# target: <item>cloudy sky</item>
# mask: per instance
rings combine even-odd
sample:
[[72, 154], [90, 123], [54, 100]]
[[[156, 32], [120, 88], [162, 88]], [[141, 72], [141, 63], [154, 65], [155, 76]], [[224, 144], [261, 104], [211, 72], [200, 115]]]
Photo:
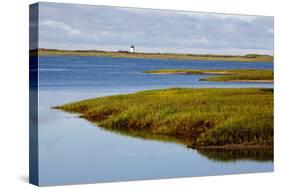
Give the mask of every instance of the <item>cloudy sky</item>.
[[46, 3], [40, 3], [39, 16], [39, 47], [44, 48], [67, 49], [93, 49], [110, 51], [129, 50], [129, 45], [134, 44], [137, 52], [162, 52], [185, 53], [237, 54], [246, 54], [250, 53], [269, 54], [273, 55], [273, 17], [232, 15], [222, 14], [159, 10], [115, 7], [66, 4]]

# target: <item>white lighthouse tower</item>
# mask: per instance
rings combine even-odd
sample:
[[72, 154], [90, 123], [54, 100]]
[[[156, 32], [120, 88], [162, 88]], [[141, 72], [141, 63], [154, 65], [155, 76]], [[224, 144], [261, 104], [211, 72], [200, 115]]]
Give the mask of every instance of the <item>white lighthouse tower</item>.
[[135, 48], [134, 45], [131, 45], [130, 50], [131, 53], [134, 53], [135, 52]]

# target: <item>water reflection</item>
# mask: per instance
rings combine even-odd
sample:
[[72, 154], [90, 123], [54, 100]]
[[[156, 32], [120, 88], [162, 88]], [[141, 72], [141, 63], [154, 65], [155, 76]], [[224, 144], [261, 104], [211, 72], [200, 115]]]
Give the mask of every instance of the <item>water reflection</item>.
[[[219, 149], [213, 148], [208, 148], [196, 149], [200, 155], [205, 157], [210, 160], [222, 162], [229, 162], [250, 160], [258, 162], [269, 162], [269, 161], [273, 162], [273, 157], [274, 155], [272, 146], [267, 148], [242, 148], [244, 149], [234, 148], [236, 149], [228, 148]], [[193, 140], [181, 139], [171, 136], [156, 134], [151, 133], [146, 131], [140, 131], [134, 130], [132, 131], [108, 128], [100, 127], [101, 129], [112, 132], [124, 136], [133, 137], [146, 140], [152, 140], [164, 142], [170, 142], [180, 144], [186, 147], [186, 148], [190, 148], [188, 145], [193, 142]], [[97, 126], [99, 127], [96, 123], [92, 123], [93, 126]]]
[[202, 155], [206, 157], [210, 160], [218, 161], [223, 162], [231, 162], [239, 160], [253, 160], [258, 162], [262, 162], [273, 161], [273, 148], [267, 148], [265, 149], [198, 149], [197, 151]]

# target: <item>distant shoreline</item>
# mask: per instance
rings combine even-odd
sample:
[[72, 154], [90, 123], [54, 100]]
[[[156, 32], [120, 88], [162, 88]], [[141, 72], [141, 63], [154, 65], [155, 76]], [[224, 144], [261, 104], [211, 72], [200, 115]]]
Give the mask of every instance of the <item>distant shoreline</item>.
[[37, 55], [42, 56], [74, 56], [72, 55], [79, 56], [101, 56], [119, 58], [139, 58], [162, 59], [167, 59], [190, 60], [206, 60], [229, 61], [252, 62], [266, 62], [273, 63], [273, 56], [267, 55], [250, 54], [246, 55], [225, 55], [203, 54], [188, 54], [166, 53], [140, 53], [136, 52], [132, 53], [125, 51], [109, 51], [87, 50], [69, 50], [47, 49], [41, 48], [39, 49], [31, 50], [30, 53], [32, 57]]

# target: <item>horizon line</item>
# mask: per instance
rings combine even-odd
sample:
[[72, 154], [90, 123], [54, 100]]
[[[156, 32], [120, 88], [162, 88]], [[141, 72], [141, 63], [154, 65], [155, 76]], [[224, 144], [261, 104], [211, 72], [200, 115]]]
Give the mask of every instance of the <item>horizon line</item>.
[[37, 51], [44, 50], [57, 51], [82, 52], [95, 52], [112, 53], [120, 53], [145, 54], [166, 54], [191, 55], [205, 55], [222, 56], [245, 56], [250, 55], [267, 56], [274, 57], [274, 54], [270, 55], [270, 54], [250, 53], [246, 54], [240, 54], [234, 55], [229, 54], [207, 53], [185, 53], [167, 52], [140, 52], [134, 51], [136, 52], [131, 52], [127, 50], [118, 50], [114, 51], [110, 50], [106, 50], [88, 49], [68, 49], [50, 48], [46, 48], [42, 47], [44, 48], [36, 48], [28, 50], [31, 51], [39, 50]]

